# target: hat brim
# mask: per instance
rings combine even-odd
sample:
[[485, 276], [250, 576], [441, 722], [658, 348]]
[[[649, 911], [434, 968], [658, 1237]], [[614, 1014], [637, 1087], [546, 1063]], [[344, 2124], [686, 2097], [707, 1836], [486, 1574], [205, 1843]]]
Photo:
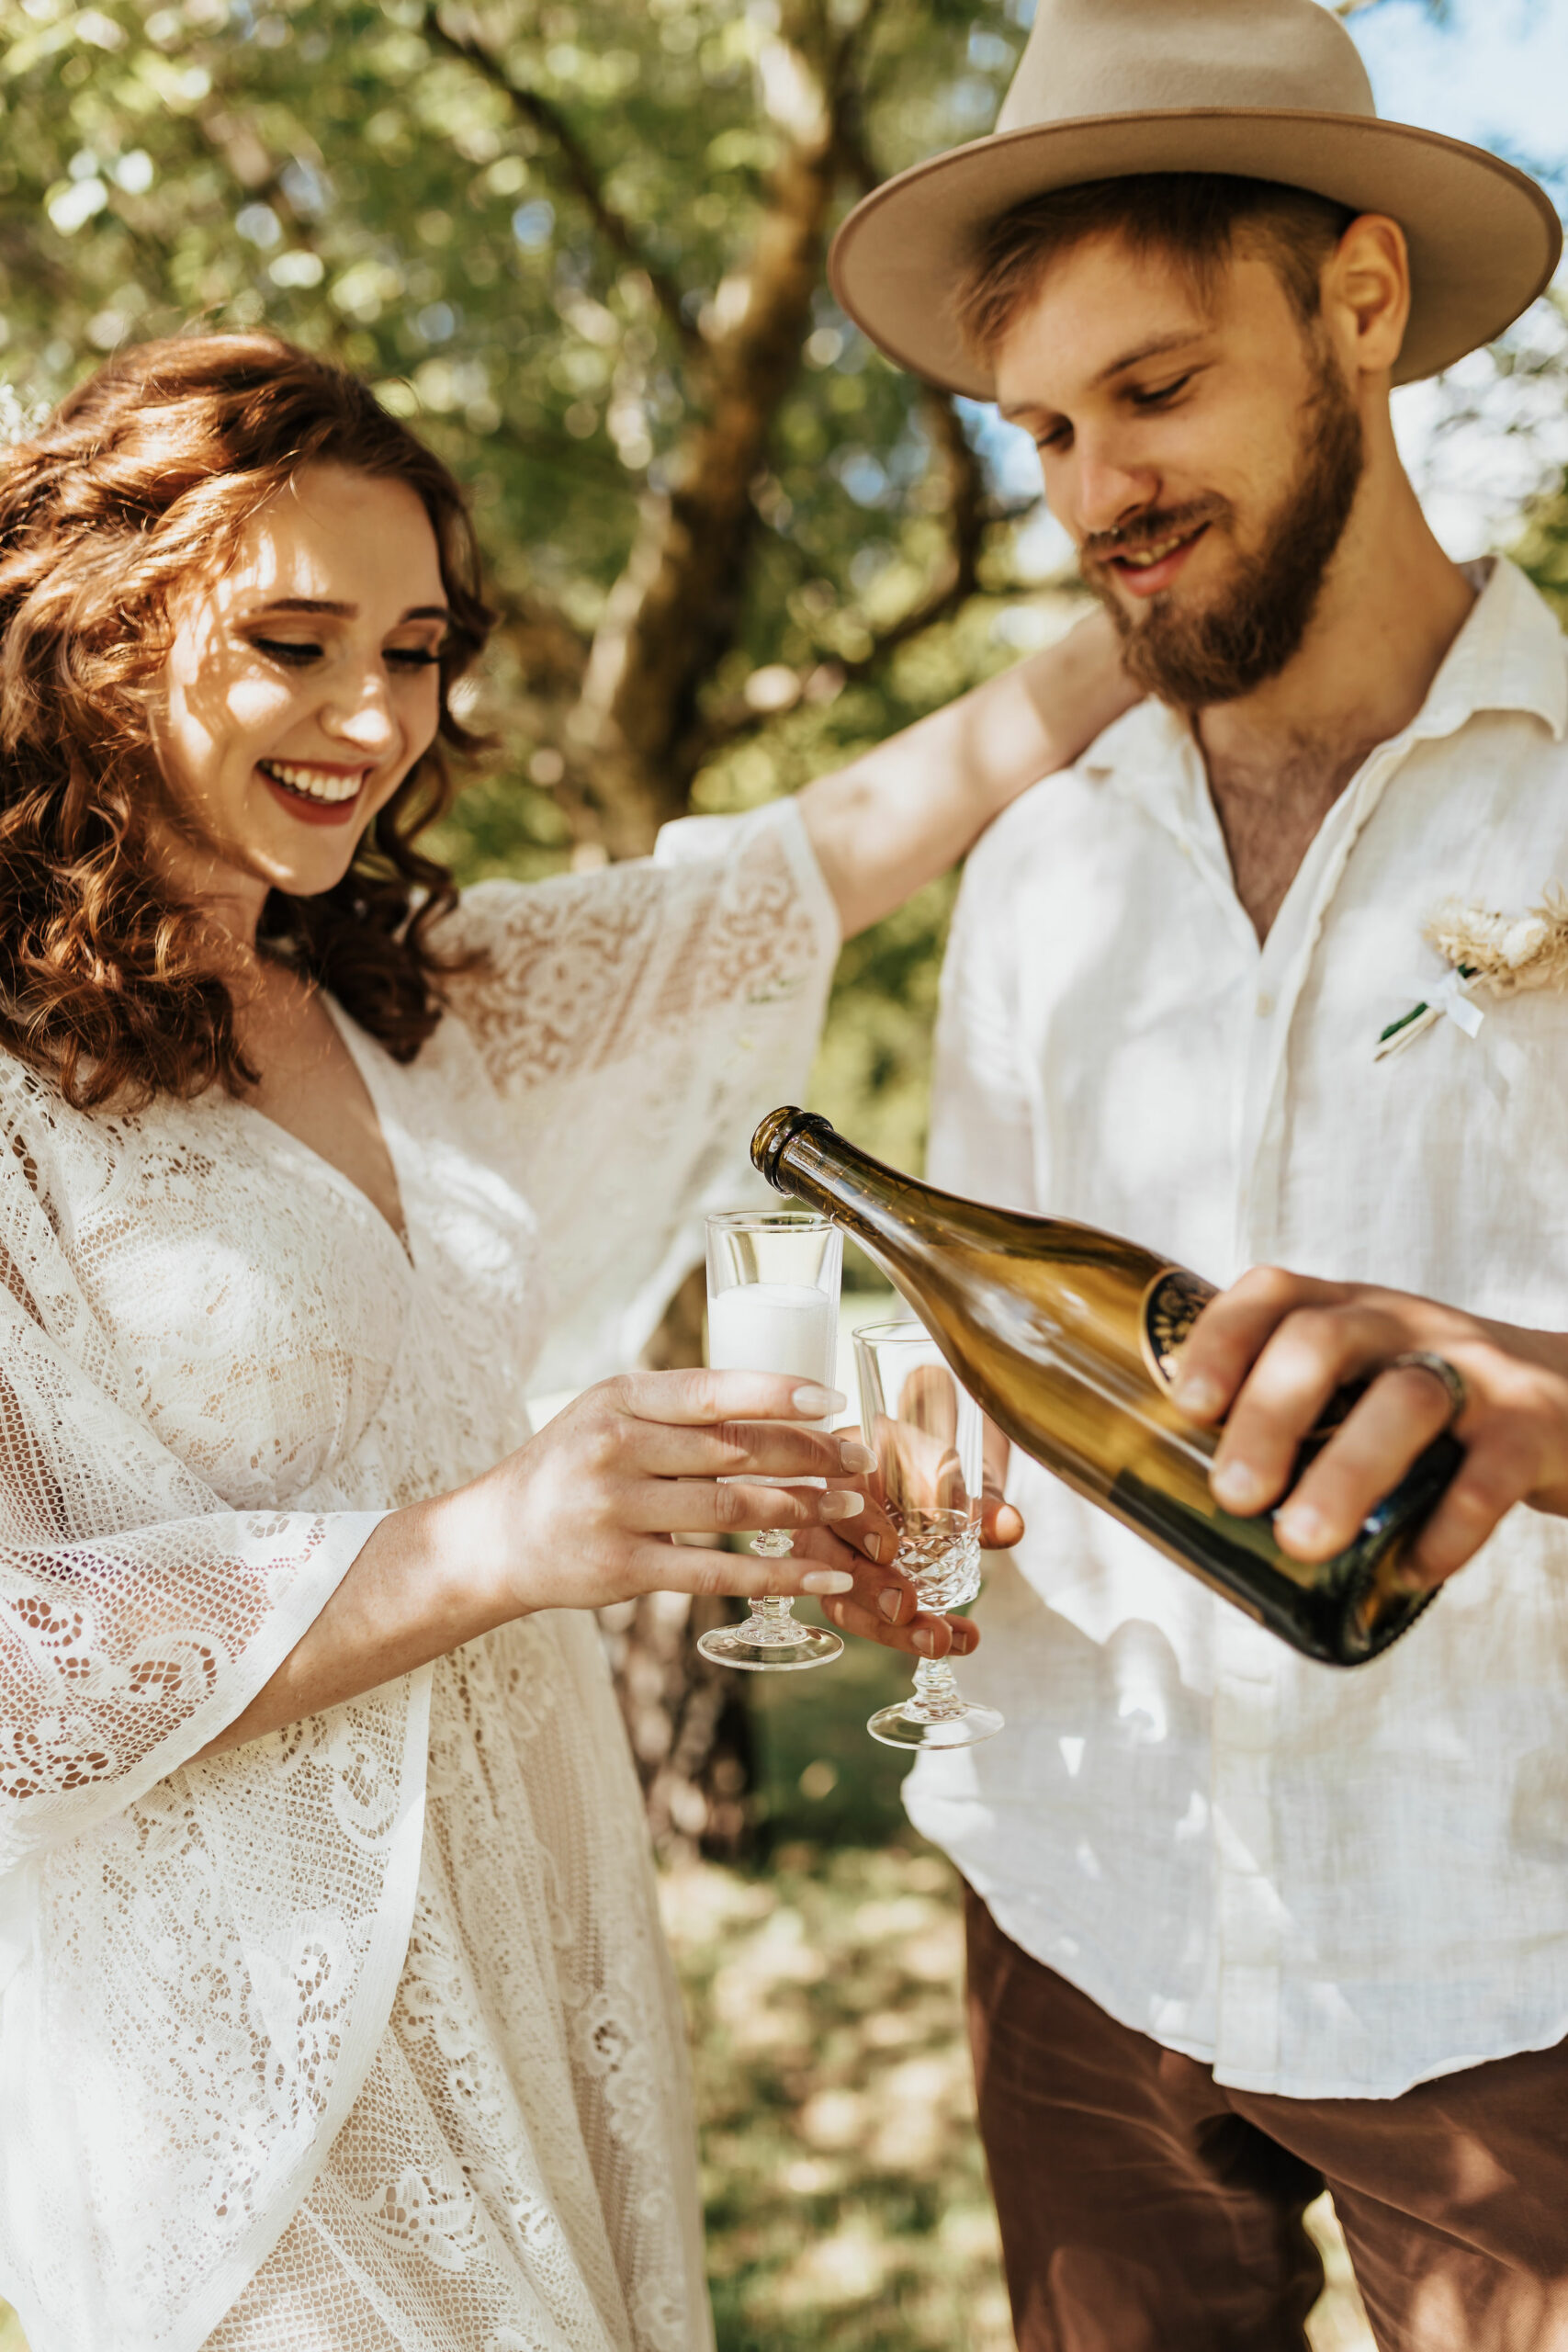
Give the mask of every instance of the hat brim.
[[1407, 236], [1412, 273], [1412, 311], [1394, 381], [1427, 377], [1498, 335], [1548, 285], [1562, 246], [1562, 228], [1545, 192], [1523, 173], [1484, 151], [1414, 126], [1336, 113], [1218, 108], [1100, 116], [997, 133], [932, 158], [887, 181], [861, 202], [841, 226], [829, 256], [829, 280], [842, 310], [891, 357], [942, 389], [984, 400], [994, 396], [990, 372], [959, 337], [951, 299], [988, 224], [1029, 197], [1099, 179], [1166, 172], [1216, 173], [1279, 181], [1398, 221]]

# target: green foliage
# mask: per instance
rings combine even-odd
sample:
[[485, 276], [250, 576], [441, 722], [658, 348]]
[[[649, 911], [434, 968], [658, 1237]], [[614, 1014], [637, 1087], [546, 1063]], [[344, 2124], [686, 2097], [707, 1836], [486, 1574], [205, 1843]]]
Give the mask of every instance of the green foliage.
[[1555, 491], [1540, 502], [1517, 553], [1518, 560], [1556, 610], [1564, 626], [1568, 628], [1568, 472]]
[[[442, 845], [464, 875], [550, 872], [586, 831], [559, 750], [590, 650], [652, 501], [669, 492], [705, 411], [704, 350], [743, 297], [759, 232], [778, 207], [773, 174], [812, 139], [813, 72], [853, 39], [855, 169], [878, 175], [987, 125], [1021, 43], [1022, 0], [508, 0], [437, 10], [416, 0], [0, 1], [0, 366], [26, 401], [51, 401], [116, 347], [187, 326], [271, 327], [357, 368], [430, 439], [468, 484], [503, 625], [479, 705], [501, 752], [447, 822]], [[730, 640], [703, 688], [705, 707], [724, 718], [694, 797], [704, 808], [739, 807], [788, 789], [995, 667], [988, 596], [958, 610], [840, 694], [838, 681], [920, 594], [945, 551], [944, 490], [917, 387], [880, 361], [821, 287], [752, 492], [756, 521]], [[921, 1142], [925, 1035], [947, 895], [939, 891], [856, 949], [841, 978], [821, 1082], [836, 1113], [906, 1159]], [[782, 717], [747, 707], [751, 681], [785, 666], [810, 687]], [[1008, 597], [1010, 538], [1005, 520], [993, 530], [987, 583]]]

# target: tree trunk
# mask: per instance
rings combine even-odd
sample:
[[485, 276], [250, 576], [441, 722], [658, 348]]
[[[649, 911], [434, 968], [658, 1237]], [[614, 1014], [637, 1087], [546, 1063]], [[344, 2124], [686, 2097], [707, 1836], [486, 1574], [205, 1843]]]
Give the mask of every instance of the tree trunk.
[[800, 51], [789, 50], [791, 98], [813, 113], [809, 129], [791, 143], [773, 176], [767, 210], [747, 266], [719, 288], [704, 329], [707, 348], [693, 388], [698, 410], [670, 461], [670, 492], [644, 499], [639, 533], [593, 640], [580, 699], [568, 722], [569, 755], [585, 797], [600, 811], [604, 847], [613, 858], [646, 854], [660, 823], [685, 813], [691, 784], [705, 750], [698, 695], [739, 636], [750, 549], [759, 523], [751, 490], [766, 460], [779, 408], [800, 365], [840, 167], [830, 116]]

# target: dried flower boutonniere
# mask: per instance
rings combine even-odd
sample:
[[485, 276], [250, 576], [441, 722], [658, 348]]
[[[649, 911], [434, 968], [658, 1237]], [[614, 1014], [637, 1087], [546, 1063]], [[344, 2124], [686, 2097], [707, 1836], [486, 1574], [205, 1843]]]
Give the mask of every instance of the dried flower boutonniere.
[[1485, 1017], [1470, 992], [1476, 989], [1500, 997], [1545, 988], [1568, 989], [1568, 895], [1554, 888], [1537, 909], [1524, 915], [1511, 915], [1450, 899], [1434, 910], [1424, 929], [1425, 939], [1447, 960], [1450, 967], [1436, 986], [1418, 978], [1410, 985], [1422, 991], [1421, 1000], [1382, 1031], [1372, 1057], [1378, 1060], [1401, 1051], [1439, 1019], [1447, 1017], [1473, 1039]]

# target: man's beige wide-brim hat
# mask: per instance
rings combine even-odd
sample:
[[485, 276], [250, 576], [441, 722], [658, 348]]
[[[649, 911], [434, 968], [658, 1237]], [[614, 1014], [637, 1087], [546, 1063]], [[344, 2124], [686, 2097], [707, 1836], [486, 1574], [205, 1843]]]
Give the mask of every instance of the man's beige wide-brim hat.
[[834, 243], [829, 275], [840, 306], [889, 356], [945, 389], [984, 399], [993, 395], [988, 370], [961, 342], [951, 296], [984, 231], [1028, 197], [1098, 179], [1170, 172], [1224, 173], [1284, 183], [1398, 221], [1408, 238], [1414, 303], [1395, 381], [1423, 378], [1496, 336], [1547, 285], [1562, 247], [1562, 228], [1547, 195], [1522, 173], [1483, 150], [1410, 125], [1379, 120], [1362, 61], [1345, 28], [1318, 0], [1042, 0], [995, 133], [926, 161], [881, 186], [851, 213]]

